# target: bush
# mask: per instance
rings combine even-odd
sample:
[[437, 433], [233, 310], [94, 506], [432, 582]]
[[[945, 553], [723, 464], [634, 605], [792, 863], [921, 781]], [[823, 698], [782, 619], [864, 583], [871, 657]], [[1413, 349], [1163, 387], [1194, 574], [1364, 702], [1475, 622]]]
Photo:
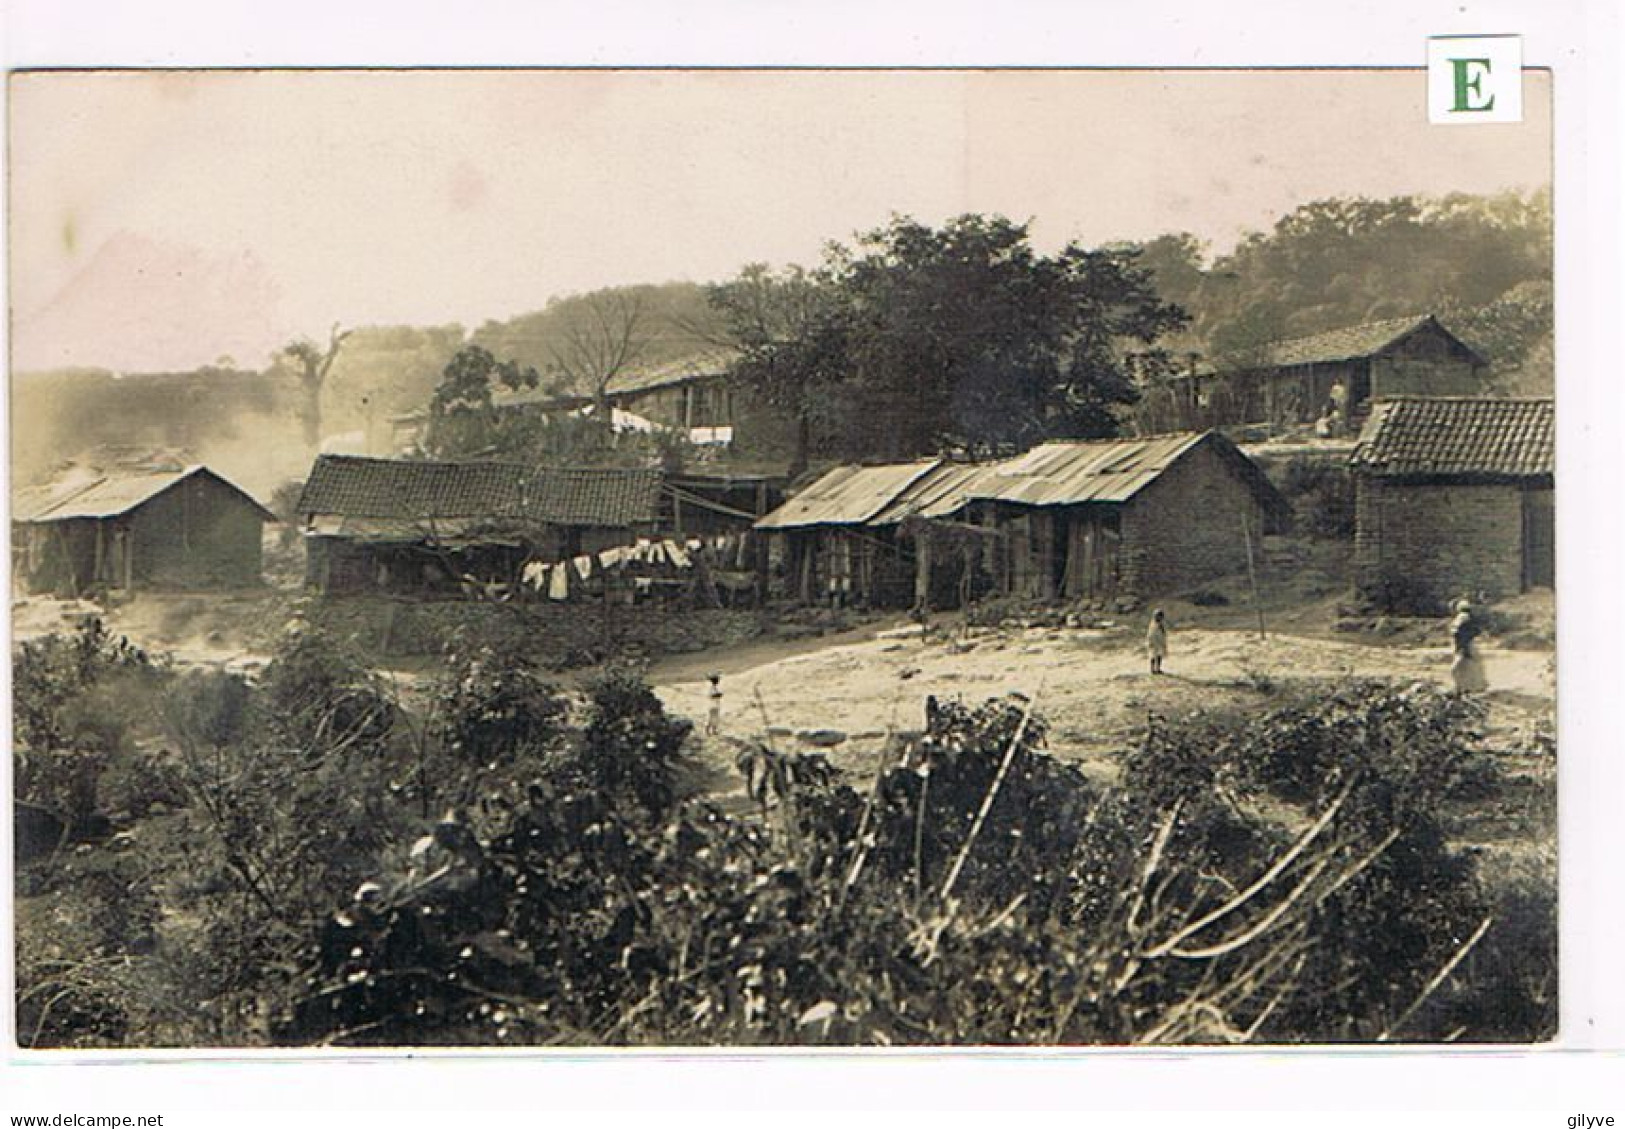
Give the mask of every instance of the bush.
[[1350, 540], [1354, 537], [1356, 520], [1355, 490], [1353, 480], [1345, 464], [1297, 454], [1287, 462], [1281, 473], [1281, 491], [1291, 504], [1296, 517], [1312, 535], [1323, 539]]
[[124, 1044], [143, 1016], [140, 996], [125, 973], [129, 955], [151, 951], [161, 910], [151, 877], [126, 858], [75, 863], [70, 881], [62, 882], [47, 906], [19, 907], [17, 937], [17, 1037], [20, 1045], [30, 1047], [106, 1047]]
[[[303, 756], [315, 758], [347, 750], [378, 751], [391, 734], [397, 713], [386, 690], [356, 655], [332, 637], [295, 619], [259, 680], [257, 724], [262, 724], [281, 744]], [[224, 700], [217, 707], [230, 712]]]
[[1423, 583], [1407, 576], [1386, 575], [1376, 580], [1363, 584], [1358, 593], [1361, 603], [1368, 607], [1400, 615], [1430, 618], [1439, 618], [1450, 614], [1450, 605]]
[[564, 736], [568, 702], [522, 653], [503, 653], [487, 643], [473, 643], [461, 632], [446, 652], [447, 671], [435, 683], [430, 696], [429, 716], [411, 791], [418, 795], [422, 814], [447, 807], [470, 814], [476, 809], [506, 812], [523, 797], [527, 788], [545, 771], [544, 763]]
[[[1016, 695], [976, 705], [929, 702], [925, 733], [890, 747], [861, 790], [846, 785], [824, 757], [746, 750], [755, 810], [730, 817], [685, 786], [687, 721], [670, 716], [636, 671], [615, 669], [588, 683], [574, 728], [566, 699], [531, 665], [489, 642], [458, 642], [415, 735], [382, 685], [328, 640], [294, 632], [257, 684], [213, 674], [175, 677], [163, 701], [171, 749], [140, 752], [185, 801], [171, 815], [146, 820], [101, 873], [65, 855], [58, 885], [29, 904], [19, 926], [19, 1011], [44, 1043], [83, 1045], [154, 1041], [418, 1044], [1149, 1043], [1535, 1037], [1550, 1030], [1554, 986], [1552, 893], [1537, 877], [1494, 894], [1442, 831], [1441, 810], [1485, 782], [1477, 704], [1421, 686], [1288, 683], [1245, 710], [1155, 722], [1109, 787], [1047, 752], [1047, 725]], [[1483, 942], [1430, 995], [1423, 990], [1488, 916]], [[41, 732], [75, 733], [73, 701], [40, 712]]]
[[[579, 756], [609, 757], [613, 770], [557, 773], [537, 781], [505, 827], [482, 835], [453, 820], [442, 824], [410, 861], [329, 923], [311, 954], [308, 985], [277, 1030], [284, 1041], [665, 1043], [848, 1042], [1160, 1042], [1374, 1038], [1404, 1018], [1394, 1037], [1441, 1037], [1438, 1008], [1407, 1009], [1485, 909], [1470, 858], [1447, 849], [1430, 808], [1446, 784], [1408, 761], [1406, 745], [1441, 729], [1417, 754], [1456, 759], [1451, 744], [1471, 736], [1439, 703], [1365, 688], [1339, 700], [1284, 709], [1248, 729], [1245, 740], [1274, 742], [1270, 754], [1247, 761], [1225, 727], [1163, 726], [1131, 765], [1123, 788], [1105, 792], [1043, 751], [1044, 727], [1019, 700], [933, 707], [926, 730], [862, 795], [794, 756], [775, 758], [768, 835], [693, 799], [654, 805], [624, 778], [630, 751], [678, 741], [648, 690], [623, 673], [597, 685]], [[1227, 782], [1278, 778], [1277, 794], [1297, 796], [1311, 830], [1288, 832], [1227, 799]], [[1320, 783], [1282, 770], [1278, 754], [1290, 744], [1326, 768]], [[1353, 716], [1373, 731], [1343, 753]]]
[[142, 714], [141, 705], [163, 676], [147, 655], [126, 639], [109, 635], [98, 618], [90, 617], [72, 635], [52, 635], [22, 644], [14, 654], [15, 793], [18, 800], [50, 813], [66, 827], [69, 836], [83, 837], [103, 831], [101, 783], [110, 766], [133, 755], [133, 721]]
[[580, 739], [566, 761], [566, 770], [578, 775], [587, 786], [599, 789], [624, 810], [634, 810], [657, 822], [667, 817], [680, 797], [679, 785], [684, 764], [683, 746], [693, 726], [689, 721], [669, 715], [638, 672], [616, 667], [588, 683], [589, 711]]

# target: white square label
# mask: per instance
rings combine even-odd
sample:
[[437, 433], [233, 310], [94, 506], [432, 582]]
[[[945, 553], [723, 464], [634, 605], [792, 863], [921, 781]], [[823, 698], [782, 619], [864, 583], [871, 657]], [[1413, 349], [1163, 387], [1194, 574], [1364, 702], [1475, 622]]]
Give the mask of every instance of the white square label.
[[1435, 37], [1428, 40], [1428, 99], [1429, 121], [1438, 124], [1507, 123], [1522, 121], [1522, 64], [1521, 37], [1513, 35]]

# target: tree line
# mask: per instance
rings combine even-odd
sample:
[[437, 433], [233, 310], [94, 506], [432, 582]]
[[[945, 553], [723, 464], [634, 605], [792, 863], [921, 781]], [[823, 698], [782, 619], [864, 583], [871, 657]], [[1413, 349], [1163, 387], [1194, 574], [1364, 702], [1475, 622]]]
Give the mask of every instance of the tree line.
[[[707, 354], [729, 356], [737, 385], [795, 423], [792, 465], [825, 458], [903, 458], [949, 451], [980, 452], [1019, 447], [1050, 436], [1093, 437], [1114, 434], [1130, 420], [1147, 373], [1199, 363], [1223, 367], [1240, 362], [1266, 342], [1389, 317], [1430, 312], [1489, 358], [1497, 391], [1550, 394], [1552, 378], [1551, 199], [1543, 190], [1472, 196], [1325, 199], [1307, 203], [1220, 253], [1189, 232], [1091, 248], [1073, 242], [1049, 252], [1034, 245], [1029, 225], [998, 216], [965, 215], [934, 226], [906, 216], [828, 246], [816, 263], [778, 267], [752, 263], [726, 281], [626, 285], [555, 298], [539, 310], [477, 327], [333, 327], [325, 340], [292, 341], [258, 374], [217, 367], [196, 374], [199, 382], [268, 380], [307, 448], [342, 430], [376, 429], [398, 414], [421, 411], [437, 417], [426, 453], [449, 457], [531, 457], [543, 446], [584, 460], [602, 456], [607, 426], [568, 425], [552, 436], [499, 419], [489, 400], [512, 377], [520, 387], [591, 400], [598, 421], [608, 420], [607, 388], [621, 373]], [[46, 416], [76, 411], [70, 402], [42, 407]]]

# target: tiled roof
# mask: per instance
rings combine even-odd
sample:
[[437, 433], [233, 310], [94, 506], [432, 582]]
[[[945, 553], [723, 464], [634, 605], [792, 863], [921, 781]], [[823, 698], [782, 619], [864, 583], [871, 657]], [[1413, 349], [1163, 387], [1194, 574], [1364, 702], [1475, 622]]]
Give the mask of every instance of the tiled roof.
[[[1389, 319], [1336, 329], [1305, 337], [1275, 341], [1263, 346], [1259, 367], [1281, 367], [1336, 362], [1372, 356], [1430, 324], [1461, 343], [1430, 314]], [[1463, 349], [1472, 350], [1462, 342]]]
[[717, 349], [685, 357], [676, 361], [637, 367], [619, 374], [609, 382], [608, 390], [611, 395], [622, 395], [724, 374], [739, 355], [737, 350]]
[[451, 521], [472, 519], [618, 527], [656, 520], [661, 482], [658, 470], [639, 468], [542, 468], [500, 463], [444, 463], [326, 455], [318, 457], [301, 495], [298, 509], [301, 515], [336, 515], [420, 522]]
[[532, 520], [553, 524], [610, 526], [617, 527], [655, 521], [659, 515], [658, 505], [662, 481], [660, 471], [650, 468], [625, 469], [609, 468], [538, 468], [531, 472], [525, 496], [526, 511]]
[[13, 519], [22, 522], [49, 522], [73, 519], [100, 519], [121, 516], [139, 507], [187, 479], [200, 475], [214, 479], [236, 493], [265, 520], [274, 521], [275, 517], [248, 494], [206, 467], [193, 466], [186, 469], [106, 475], [74, 484], [57, 484], [20, 491], [14, 498]]
[[1552, 475], [1555, 467], [1555, 413], [1552, 399], [1400, 398], [1375, 404], [1350, 462], [1359, 472], [1381, 476], [1454, 476], [1535, 477]]

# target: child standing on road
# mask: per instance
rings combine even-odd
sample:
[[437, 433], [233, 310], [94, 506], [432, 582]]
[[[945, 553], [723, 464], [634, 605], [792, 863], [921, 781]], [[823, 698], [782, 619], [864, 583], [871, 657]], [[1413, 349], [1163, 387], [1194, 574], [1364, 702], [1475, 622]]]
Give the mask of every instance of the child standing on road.
[[1146, 647], [1150, 663], [1150, 672], [1155, 675], [1163, 673], [1162, 665], [1167, 653], [1168, 639], [1164, 612], [1160, 608], [1153, 611], [1146, 635]]
[[709, 708], [705, 730], [705, 735], [717, 735], [720, 731], [723, 693], [720, 687], [720, 675], [714, 673], [708, 676], [710, 685], [708, 693]]

